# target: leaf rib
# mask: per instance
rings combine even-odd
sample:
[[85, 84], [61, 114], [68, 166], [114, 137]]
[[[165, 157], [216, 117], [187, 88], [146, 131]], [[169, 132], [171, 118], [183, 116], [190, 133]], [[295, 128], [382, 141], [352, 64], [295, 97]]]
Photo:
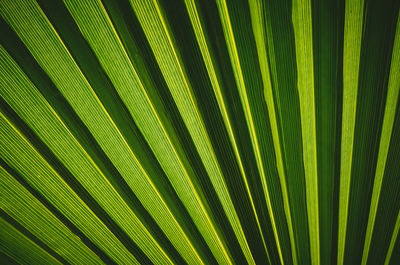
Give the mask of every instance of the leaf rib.
[[[37, 89], [23, 73], [9, 55], [1, 48], [3, 62], [8, 64], [3, 66], [3, 73], [8, 73], [7, 77], [3, 78], [1, 86], [0, 94], [33, 129], [38, 135], [55, 153], [58, 157], [83, 185], [94, 198], [98, 201], [117, 223], [119, 223], [133, 239], [144, 247], [144, 251], [149, 246], [156, 246], [161, 249], [155, 241], [153, 237], [129, 207], [123, 200], [108, 180], [78, 141], [72, 134], [62, 120]], [[29, 105], [35, 106], [28, 110], [25, 106]], [[143, 233], [143, 239], [136, 235]], [[116, 202], [117, 207], [111, 203]], [[43, 118], [37, 120], [38, 116]], [[63, 140], [56, 140], [57, 137]], [[93, 183], [98, 184], [93, 187]], [[81, 97], [84, 99], [88, 97]]]
[[[179, 156], [177, 151], [153, 103], [144, 87], [144, 84], [134, 66], [135, 61], [131, 62], [119, 38], [108, 17], [104, 18], [107, 22], [99, 21], [105, 26], [100, 29], [106, 32], [103, 36], [111, 36], [109, 43], [111, 47], [105, 46], [95, 39], [99, 36], [97, 31], [86, 27], [85, 21], [82, 20], [78, 12], [84, 12], [85, 8], [77, 8], [78, 2], [66, 1], [67, 6], [74, 17], [78, 22], [79, 27], [99, 58], [101, 63], [127, 107], [139, 127], [162, 166], [181, 199], [203, 234], [207, 233], [217, 235], [212, 237], [206, 236], [209, 240], [215, 240], [220, 241], [213, 224], [205, 209], [205, 207], [190, 178], [188, 170]], [[116, 67], [110, 66], [110, 61], [117, 62], [116, 58], [121, 59], [117, 68], [125, 69], [126, 75], [121, 76], [121, 74], [115, 72]], [[133, 83], [134, 91], [127, 89], [125, 83]], [[186, 256], [188, 260], [194, 257], [186, 252], [182, 249], [181, 253]], [[154, 133], [155, 128], [162, 138], [162, 142]], [[115, 57], [110, 60], [106, 57], [113, 53]], [[137, 105], [144, 108], [144, 111], [138, 111]], [[170, 157], [164, 155], [166, 151], [171, 153]], [[143, 114], [144, 112], [149, 114], [146, 120]], [[188, 189], [184, 189], [182, 185], [182, 180]], [[146, 89], [151, 89], [155, 85], [151, 84]], [[223, 253], [226, 249], [221, 245]], [[220, 253], [216, 249], [214, 249], [214, 253]], [[107, 53], [107, 48], [112, 48]], [[204, 219], [198, 217], [203, 215]], [[193, 214], [195, 210], [198, 214]], [[102, 11], [106, 12], [101, 6]], [[189, 195], [190, 199], [186, 199]], [[164, 146], [160, 145], [161, 142]]]
[[345, 7], [344, 49], [343, 50], [343, 103], [342, 128], [340, 175], [339, 204], [338, 239], [338, 255], [337, 264], [342, 265], [344, 258], [346, 234], [349, 200], [351, 177], [352, 160], [356, 115], [357, 97], [361, 46], [361, 42], [363, 26], [363, 22], [364, 0], [346, 0]]
[[0, 112], [0, 146], [2, 151], [0, 155], [3, 160], [25, 178], [29, 184], [42, 194], [62, 213], [106, 253], [119, 264], [127, 264], [125, 263], [139, 264], [135, 257], [131, 254], [95, 214], [88, 207], [54, 169], [45, 160], [34, 148], [22, 134], [19, 130], [15, 128], [2, 112]]
[[[260, 174], [264, 192], [266, 195], [267, 205], [270, 205], [269, 195], [268, 188], [266, 182], [266, 177], [260, 151], [257, 134], [255, 128], [247, 94], [245, 83], [241, 66], [231, 23], [228, 10], [227, 4], [225, 0], [221, 0], [217, 2], [217, 3], [220, 14], [221, 20], [223, 27], [224, 33], [230, 56], [231, 61], [233, 68], [236, 81], [238, 87], [243, 109], [245, 114], [247, 124], [248, 124], [250, 135], [254, 153], [256, 160], [258, 170]], [[271, 263], [264, 236], [262, 232], [260, 222], [257, 214], [254, 208], [255, 216], [265, 250], [267, 254], [270, 263]], [[274, 225], [274, 230], [276, 229]], [[271, 210], [272, 213], [272, 207]]]
[[[297, 265], [297, 257], [291, 215], [287, 190], [286, 178], [284, 170], [277, 123], [277, 119], [275, 111], [275, 104], [273, 96], [270, 73], [270, 68], [266, 51], [267, 46], [265, 40], [268, 40], [268, 46], [273, 57], [272, 32], [265, 32], [270, 29], [270, 21], [265, 16], [263, 2], [256, 0], [249, 0], [253, 30], [256, 43], [259, 62], [264, 88], [264, 94], [267, 105], [269, 119], [271, 126], [271, 131], [273, 139], [275, 156], [276, 160], [278, 173], [281, 186], [284, 205], [284, 209], [288, 226], [290, 242], [292, 251], [293, 264]], [[277, 245], [281, 263], [284, 264], [282, 254], [282, 252], [277, 231], [269, 194], [268, 189], [265, 187], [268, 208], [274, 230]], [[267, 29], [265, 29], [265, 24], [267, 25]]]
[[400, 210], [399, 212], [396, 221], [393, 233], [391, 239], [387, 254], [386, 256], [384, 265], [389, 265], [391, 258], [396, 242], [397, 241], [400, 228]]
[[292, 17], [294, 26], [296, 53], [296, 57], [298, 73], [298, 86], [300, 106], [301, 122], [303, 145], [303, 154], [305, 174], [307, 208], [308, 218], [310, 247], [311, 251], [311, 261], [313, 265], [320, 265], [319, 221], [318, 191], [317, 160], [316, 125], [314, 86], [313, 52], [312, 41], [311, 0], [294, 0]]
[[62, 263], [45, 251], [39, 246], [28, 238], [15, 228], [2, 218], [0, 216], [0, 248], [3, 252], [16, 261], [21, 264], [41, 264], [46, 265], [57, 264], [61, 265]]
[[70, 263], [87, 264], [105, 264], [89, 248], [59, 220], [17, 181], [0, 165], [0, 192], [2, 199], [0, 202], [0, 208], [31, 232], [43, 242]]
[[366, 265], [367, 263], [370, 246], [377, 212], [385, 168], [394, 124], [396, 111], [396, 105], [398, 104], [398, 100], [400, 88], [400, 16], [399, 14], [394, 43], [389, 77], [388, 90], [386, 100], [385, 110], [379, 147], [377, 163], [375, 174], [374, 183], [367, 227], [361, 264]]

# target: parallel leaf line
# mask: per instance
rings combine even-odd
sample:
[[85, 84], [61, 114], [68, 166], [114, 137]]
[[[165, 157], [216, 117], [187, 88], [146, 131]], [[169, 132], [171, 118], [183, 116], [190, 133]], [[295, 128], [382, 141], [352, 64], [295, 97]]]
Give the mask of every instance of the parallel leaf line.
[[[221, 89], [215, 68], [213, 62], [210, 50], [209, 50], [206, 39], [199, 17], [194, 0], [189, 0], [191, 1], [186, 1], [187, 7], [189, 11], [192, 24], [195, 30], [197, 41], [198, 41], [209, 76], [212, 83], [214, 92], [222, 115], [234, 150], [237, 162], [238, 162], [240, 171], [245, 184], [246, 190], [251, 202], [253, 211], [256, 215], [256, 212], [248, 182], [244, 168], [241, 156], [240, 156], [238, 147], [231, 123], [224, 100], [222, 94]], [[267, 201], [268, 209], [272, 218], [273, 225], [275, 228], [275, 223], [271, 206], [269, 198], [269, 194], [267, 192]], [[254, 263], [253, 257], [249, 255], [248, 262], [251, 257], [251, 263]], [[246, 246], [244, 247], [248, 248], [247, 241], [245, 241]], [[278, 246], [279, 252], [281, 248]], [[274, 228], [274, 233], [276, 230]], [[277, 237], [276, 232], [275, 235]]]
[[278, 100], [274, 101], [274, 91], [277, 99], [279, 99], [279, 84], [277, 75], [274, 45], [274, 40], [272, 30], [271, 19], [269, 11], [266, 7], [265, 18], [266, 29], [265, 32], [267, 41], [269, 65], [271, 69], [267, 68], [272, 72], [272, 78], [274, 82], [274, 90], [272, 88], [270, 75], [269, 82], [271, 86], [266, 88], [264, 94], [269, 114], [269, 118], [271, 125], [271, 130], [273, 138], [275, 155], [282, 193], [285, 214], [289, 232], [289, 238], [291, 246], [293, 264], [298, 265], [297, 257], [298, 259], [297, 247], [295, 242], [293, 224], [290, 207], [288, 191], [282, 151], [281, 148], [281, 143], [285, 143], [284, 135], [279, 135], [278, 126], [279, 112], [277, 115], [276, 110], [280, 110], [280, 101]]
[[[102, 104], [78, 66], [77, 66], [68, 50], [58, 34], [36, 2], [32, 3], [32, 2], [27, 5], [30, 5], [32, 12], [37, 12], [38, 16], [37, 19], [42, 18], [43, 22], [47, 24], [47, 28], [52, 32], [52, 36], [58, 40], [58, 44], [61, 45], [65, 55], [70, 58], [70, 61], [80, 77], [80, 81], [83, 80], [85, 87], [90, 94], [97, 102], [109, 120], [113, 125], [115, 129], [119, 134], [122, 137], [121, 133]], [[53, 82], [55, 77], [57, 86], [64, 95], [68, 98], [70, 102], [75, 100], [76, 96], [69, 94], [71, 92], [69, 87], [66, 89], [65, 85], [60, 85], [55, 74], [54, 69], [50, 69], [48, 64], [46, 68], [46, 60], [42, 61], [41, 55], [36, 53], [32, 51], [32, 47], [28, 46], [35, 57], [39, 56], [39, 63], [48, 71], [48, 73], [53, 80]], [[135, 220], [137, 225], [141, 227], [139, 231], [144, 231], [148, 234], [145, 238], [141, 238], [136, 236], [137, 232], [132, 233], [130, 226], [124, 226], [124, 227], [137, 242], [143, 242], [143, 240], [149, 240], [156, 246], [160, 249], [164, 256], [169, 258], [159, 245], [157, 241], [153, 238], [149, 232], [137, 217], [132, 219]], [[16, 32], [22, 35], [23, 42], [29, 42], [30, 41], [29, 37], [23, 34], [27, 34], [21, 28], [17, 28]], [[148, 246], [142, 244], [142, 248], [146, 251]], [[153, 251], [148, 252], [149, 256], [153, 256]], [[9, 18], [10, 14], [5, 13], [6, 19]], [[14, 21], [11, 23], [13, 27], [17, 27]], [[120, 219], [120, 221], [126, 221], [130, 219]], [[126, 203], [122, 203], [122, 205], [127, 207]], [[89, 155], [85, 152], [84, 152], [87, 157]], [[106, 178], [103, 174], [103, 179], [107, 179]], [[18, 17], [13, 17], [14, 19], [18, 19]], [[132, 211], [128, 210], [128, 212], [133, 213]], [[21, 5], [21, 9], [25, 6]], [[169, 260], [169, 264], [173, 262]], [[99, 169], [96, 165], [96, 169], [99, 170]], [[52, 108], [52, 112], [55, 113], [53, 109]], [[80, 146], [81, 150], [84, 148]], [[117, 196], [122, 200], [119, 195]], [[78, 110], [78, 114], [81, 114]], [[74, 138], [75, 142], [77, 140]], [[111, 188], [115, 191], [113, 187]], [[122, 138], [124, 141], [126, 140]], [[17, 30], [20, 29], [21, 31]]]
[[[188, 176], [189, 176], [179, 156], [178, 156], [175, 148], [171, 141], [171, 140], [165, 129], [163, 124], [146, 92], [142, 83], [132, 63], [128, 58], [127, 53], [122, 44], [108, 16], [107, 17], [107, 21], [109, 25], [112, 29], [114, 36], [118, 43], [119, 48], [123, 53], [124, 58], [129, 63], [129, 69], [133, 71], [135, 78], [139, 85], [146, 99], [148, 104], [149, 104], [158, 123], [155, 125], [160, 127], [164, 134], [171, 148], [180, 164], [182, 170], [184, 171], [192, 191], [194, 195], [197, 199], [197, 201], [200, 205], [200, 207], [207, 216], [206, 217], [208, 221], [211, 225], [213, 227], [212, 223], [209, 218], [204, 206], [201, 201], [195, 189], [193, 184]], [[120, 94], [122, 99], [125, 100], [121, 91], [118, 86], [116, 86], [117, 90]], [[134, 112], [130, 109], [132, 115], [135, 117]], [[128, 109], [133, 107], [128, 104], [127, 105]], [[105, 12], [104, 6], [102, 9]]]
[[[266, 50], [267, 46], [265, 40], [271, 38], [270, 42], [272, 42], [272, 36], [267, 36], [265, 26], [270, 24], [269, 20], [263, 16], [264, 8], [264, 2], [256, 0], [250, 0], [249, 2], [253, 31], [257, 49], [261, 74], [264, 87], [264, 95], [267, 106], [274, 146], [275, 155], [284, 204], [284, 209], [287, 221], [292, 252], [293, 265], [297, 265], [297, 257], [294, 239], [291, 216], [288, 196], [287, 191], [286, 180], [281, 153], [279, 135], [278, 133], [275, 109], [275, 104], [272, 93], [272, 87], [271, 83], [269, 65]], [[282, 264], [284, 264], [279, 238], [276, 227], [275, 220], [272, 208], [268, 188], [264, 189], [266, 195], [268, 208], [276, 240], [276, 242], [280, 258]]]
[[72, 263], [87, 264], [104, 264], [97, 255], [92, 252], [86, 245], [59, 220], [27, 190], [2, 167], [0, 165], [0, 194], [2, 198], [0, 201], [0, 209], [2, 209], [10, 216], [32, 233], [38, 238], [66, 260]]
[[[130, 263], [138, 264], [136, 258], [130, 253], [104, 224], [80, 198], [55, 170], [34, 148], [20, 131], [0, 112], [0, 123], [1, 127], [0, 134], [1, 139], [0, 144], [4, 151], [0, 153], [1, 157], [30, 183], [36, 189], [41, 193], [57, 208], [81, 230], [113, 259], [120, 264]], [[93, 233], [96, 231], [101, 231], [101, 233]], [[37, 179], [37, 175], [42, 176]], [[11, 149], [5, 149], [6, 146]], [[29, 164], [29, 170], [26, 168]]]
[[[266, 185], [266, 176], [264, 170], [260, 152], [259, 147], [258, 141], [250, 108], [246, 90], [245, 85], [243, 74], [241, 67], [238, 53], [231, 23], [228, 10], [226, 0], [219, 0], [217, 3], [221, 18], [221, 21], [223, 25], [224, 33], [228, 47], [232, 63], [236, 81], [238, 86], [247, 122], [250, 128], [249, 128], [253, 147], [256, 158], [258, 169], [260, 173], [264, 191], [269, 189]], [[266, 252], [270, 263], [271, 263], [265, 240], [257, 214], [255, 216], [260, 233], [263, 243]]]
[[301, 122], [303, 149], [303, 157], [305, 173], [306, 193], [307, 211], [308, 219], [311, 261], [312, 265], [320, 265], [319, 221], [318, 182], [317, 169], [317, 154], [316, 131], [316, 123], [314, 87], [313, 52], [312, 41], [311, 0], [293, 0], [292, 18], [294, 26], [295, 45], [296, 51], [296, 56], [298, 75], [298, 85], [300, 108]]
[[[227, 215], [235, 230], [240, 229], [238, 223], [238, 218], [236, 214], [220, 169], [217, 161], [202, 119], [199, 113], [186, 75], [181, 65], [180, 59], [175, 50], [173, 42], [169, 33], [168, 28], [164, 19], [158, 3], [153, 1], [154, 7], [150, 7], [148, 2], [140, 4], [132, 1], [130, 2], [141, 23], [152, 47], [154, 50], [151, 34], [145, 31], [150, 31], [147, 27], [145, 21], [148, 17], [142, 17], [141, 14], [145, 8], [144, 6], [149, 9], [156, 9], [157, 13], [155, 20], [158, 20], [164, 30], [163, 32], [167, 40], [167, 44], [171, 51], [172, 49], [173, 59], [177, 68], [178, 66], [179, 77], [178, 81], [181, 80], [191, 103], [188, 107], [193, 110], [197, 121], [200, 126], [200, 140], [205, 140], [206, 147], [211, 157], [213, 165], [212, 166], [216, 168], [216, 172], [219, 177], [216, 180], [212, 174], [210, 175], [213, 185], [220, 187], [215, 189], [219, 198], [222, 202], [223, 207]], [[159, 60], [157, 56], [157, 51], [155, 51], [156, 59], [157, 59], [167, 83], [169, 83], [172, 94], [176, 103], [177, 103], [182, 115], [184, 115], [180, 107], [178, 95], [174, 88], [174, 82], [171, 83], [168, 72], [164, 71], [162, 66], [164, 62]], [[222, 249], [225, 259], [230, 260], [227, 262], [231, 263], [229, 254], [225, 249], [223, 241], [217, 236], [218, 243]], [[206, 159], [204, 154], [199, 146], [197, 141], [194, 141], [202, 160]], [[193, 138], [194, 133], [197, 137], [196, 129], [188, 125], [188, 130]], [[205, 163], [206, 169], [208, 173], [213, 170], [209, 168], [208, 163]], [[218, 235], [214, 227], [215, 234]], [[223, 191], [222, 196], [220, 191]], [[191, 124], [194, 126], [197, 124]], [[184, 121], [186, 121], [184, 116]]]
[[400, 210], [399, 212], [396, 221], [395, 225], [391, 239], [389, 246], [388, 251], [386, 256], [384, 265], [389, 265], [389, 264], [391, 260], [391, 256], [393, 252], [396, 242], [397, 241], [400, 228]]
[[352, 165], [353, 153], [354, 136], [356, 117], [357, 96], [358, 86], [361, 43], [363, 24], [363, 20], [364, 0], [346, 0], [345, 7], [344, 47], [343, 52], [343, 102], [342, 129], [340, 173], [339, 206], [338, 239], [338, 252], [337, 265], [343, 264], [344, 258], [346, 235], [348, 212]]
[[52, 265], [56, 264], [61, 265], [63, 264], [30, 239], [23, 234], [1, 217], [0, 218], [0, 249], [8, 256], [16, 261], [21, 264], [35, 264]]
[[[203, 121], [199, 113], [196, 102], [195, 102], [190, 84], [184, 71], [176, 51], [164, 19], [159, 6], [156, 0], [153, 0], [160, 20], [162, 24], [165, 34], [167, 37], [169, 45], [173, 53], [177, 66], [178, 66], [181, 78], [184, 82], [184, 86], [188, 94], [194, 110], [195, 114], [200, 125], [202, 135], [201, 139], [205, 139], [208, 150], [211, 155], [212, 159], [213, 165], [216, 168], [218, 179], [215, 179], [210, 173], [211, 180], [220, 199], [223, 203], [223, 207], [233, 227], [234, 227], [235, 233], [239, 233], [238, 230], [242, 231], [241, 225], [230, 197], [229, 192], [222, 174], [221, 169], [218, 162], [210, 140]], [[207, 171], [212, 171], [208, 167], [208, 163], [204, 163], [206, 164]], [[204, 157], [203, 153], [199, 152], [202, 158]], [[225, 254], [229, 257], [228, 253]], [[222, 193], [221, 190], [222, 187]]]
[[379, 147], [378, 156], [371, 201], [368, 222], [361, 265], [366, 265], [367, 263], [370, 246], [376, 217], [381, 190], [386, 163], [395, 118], [396, 110], [396, 105], [399, 104], [398, 100], [400, 88], [400, 16], [399, 14], [393, 49], [389, 78], [385, 109], [380, 142]]

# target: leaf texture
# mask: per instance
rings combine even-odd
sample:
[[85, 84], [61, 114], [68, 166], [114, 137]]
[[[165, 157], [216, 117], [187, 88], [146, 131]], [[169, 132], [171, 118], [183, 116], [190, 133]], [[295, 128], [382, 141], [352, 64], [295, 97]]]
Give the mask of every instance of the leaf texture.
[[400, 74], [400, 1], [342, 0], [337, 1], [297, 0], [200, 1], [196, 0], [18, 0], [14, 1], [0, 0], [0, 264], [283, 264], [287, 265], [398, 264], [400, 260], [400, 106], [399, 102]]

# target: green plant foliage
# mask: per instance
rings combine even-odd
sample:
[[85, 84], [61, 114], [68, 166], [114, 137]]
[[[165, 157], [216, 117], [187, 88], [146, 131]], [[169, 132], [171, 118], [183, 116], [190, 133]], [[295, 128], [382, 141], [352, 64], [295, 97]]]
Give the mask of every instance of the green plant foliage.
[[0, 0], [0, 264], [187, 264], [384, 265], [400, 264], [400, 1], [388, 0], [214, 0]]

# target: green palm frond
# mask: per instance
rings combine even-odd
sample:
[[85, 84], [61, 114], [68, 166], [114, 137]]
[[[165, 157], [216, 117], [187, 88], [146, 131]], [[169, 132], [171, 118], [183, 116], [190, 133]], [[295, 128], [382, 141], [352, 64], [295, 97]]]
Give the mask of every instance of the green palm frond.
[[0, 264], [283, 264], [287, 265], [400, 264], [400, 25], [400, 1], [350, 0], [329, 1], [317, 0], [175, 0], [0, 0]]

